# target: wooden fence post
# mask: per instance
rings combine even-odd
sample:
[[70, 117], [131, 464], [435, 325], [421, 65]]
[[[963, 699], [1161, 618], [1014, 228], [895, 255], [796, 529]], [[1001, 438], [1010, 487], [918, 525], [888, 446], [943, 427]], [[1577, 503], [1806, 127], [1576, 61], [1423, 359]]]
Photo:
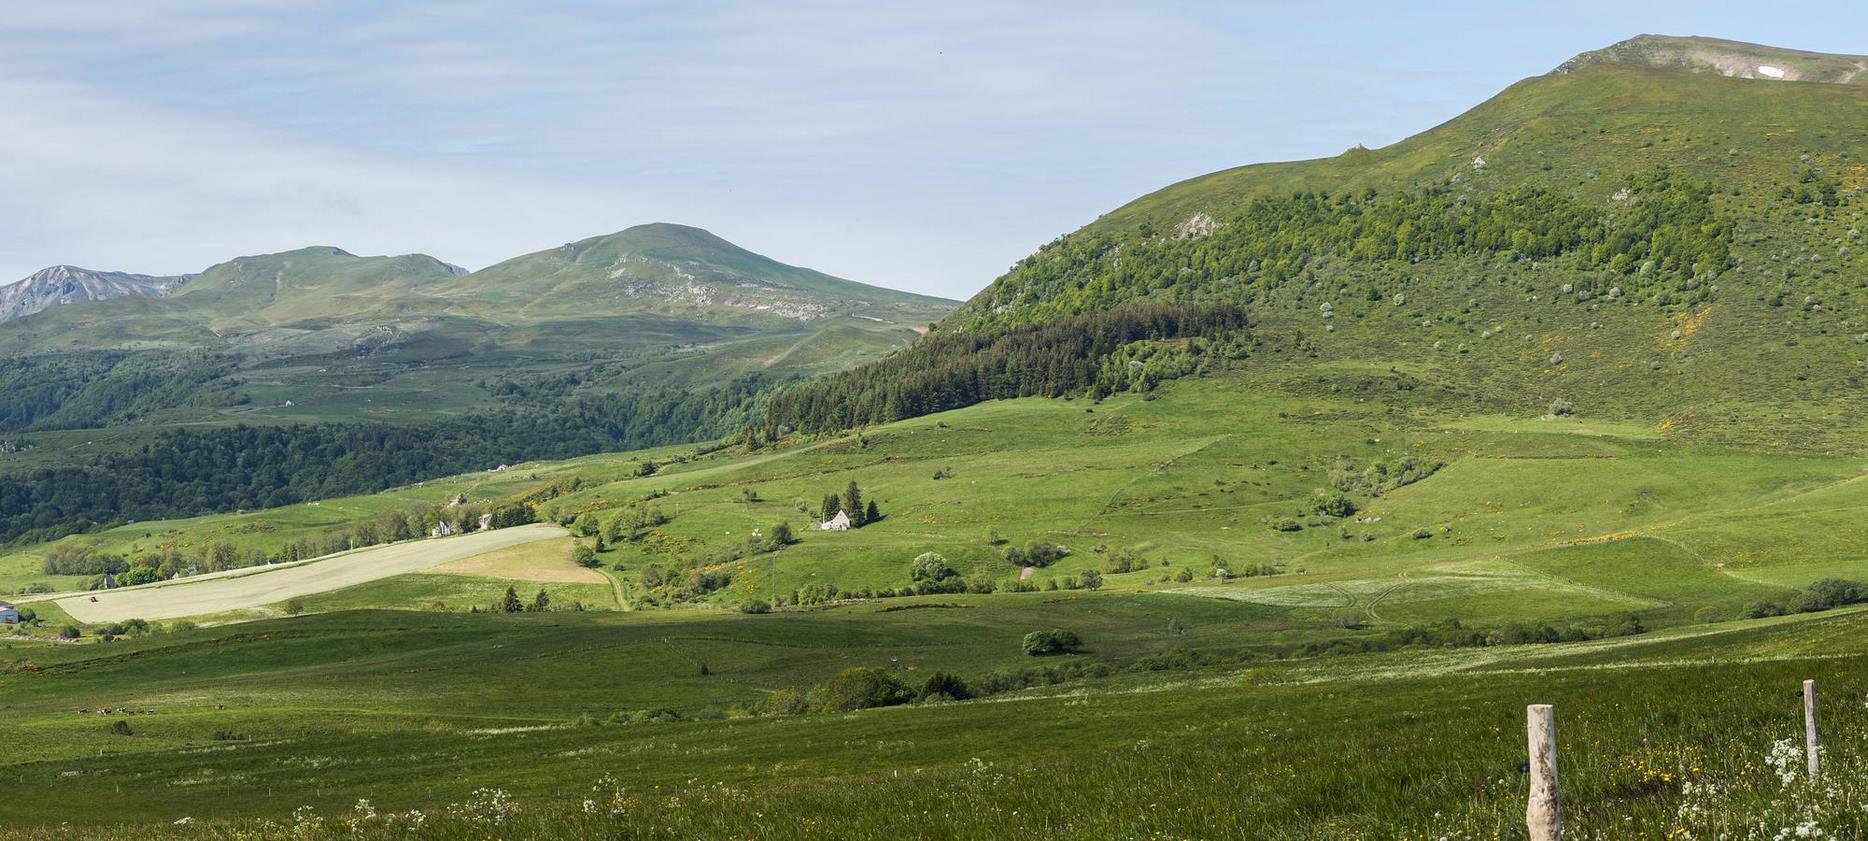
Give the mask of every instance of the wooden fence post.
[[1816, 714], [1815, 680], [1804, 680], [1802, 689], [1805, 729], [1805, 739], [1808, 776], [1814, 780], [1820, 773], [1820, 756]]
[[1530, 841], [1558, 841], [1561, 833], [1553, 707], [1547, 703], [1527, 706], [1527, 721], [1530, 785], [1526, 816]]

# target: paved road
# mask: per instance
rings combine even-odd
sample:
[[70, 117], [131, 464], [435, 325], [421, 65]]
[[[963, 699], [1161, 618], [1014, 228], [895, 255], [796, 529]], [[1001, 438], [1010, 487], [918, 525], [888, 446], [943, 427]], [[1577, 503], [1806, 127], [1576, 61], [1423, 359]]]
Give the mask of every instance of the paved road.
[[56, 601], [73, 618], [86, 623], [114, 622], [132, 618], [160, 620], [260, 607], [293, 598], [325, 592], [424, 569], [447, 562], [524, 543], [561, 537], [567, 533], [554, 525], [538, 524], [438, 539], [419, 540], [352, 552], [306, 563], [207, 580], [190, 579], [69, 597]]

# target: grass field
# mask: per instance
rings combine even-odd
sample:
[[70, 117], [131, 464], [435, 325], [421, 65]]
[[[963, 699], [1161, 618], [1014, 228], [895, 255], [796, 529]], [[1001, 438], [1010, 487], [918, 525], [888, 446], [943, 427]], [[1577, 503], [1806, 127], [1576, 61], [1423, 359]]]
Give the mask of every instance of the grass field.
[[[1394, 405], [1326, 391], [1312, 396], [1291, 385], [1296, 366], [1250, 370], [1175, 384], [1147, 399], [1003, 401], [787, 449], [672, 459], [673, 452], [610, 455], [459, 477], [378, 495], [260, 512], [128, 526], [65, 540], [118, 552], [222, 542], [264, 550], [386, 511], [463, 494], [489, 501], [576, 476], [583, 489], [548, 502], [542, 512], [565, 523], [587, 512], [604, 521], [632, 506], [654, 505], [668, 522], [605, 547], [598, 558], [632, 599], [730, 608], [747, 599], [785, 600], [813, 585], [835, 594], [907, 587], [911, 559], [937, 551], [962, 578], [1007, 587], [1021, 576], [1003, 550], [1051, 540], [1070, 553], [1028, 579], [1039, 588], [1097, 569], [1107, 589], [1183, 592], [1286, 607], [1318, 627], [1331, 627], [1347, 612], [1374, 630], [1453, 619], [1481, 626], [1511, 622], [1610, 623], [1635, 613], [1651, 628], [1736, 617], [1748, 606], [1830, 577], [1868, 577], [1860, 554], [1868, 492], [1860, 457], [1709, 445], [1660, 431], [1650, 423], [1464, 414], [1430, 400]], [[813, 530], [818, 500], [853, 481], [881, 508], [882, 520], [849, 533]], [[567, 563], [539, 565], [517, 556], [482, 558], [459, 570], [500, 579], [605, 583]], [[642, 583], [649, 566], [720, 574], [730, 581], [708, 594], [674, 594]], [[36, 572], [43, 545], [0, 557], [0, 589], [77, 584]], [[745, 550], [749, 534], [787, 523], [799, 541], [775, 552]], [[1316, 499], [1340, 488], [1356, 509], [1349, 517], [1318, 514]], [[1418, 480], [1404, 485], [1368, 477], [1407, 463]], [[659, 459], [664, 466], [651, 476], [636, 476], [636, 464]], [[553, 573], [501, 571], [507, 561]], [[1136, 559], [1130, 572], [1110, 560], [1120, 553]]]
[[[469, 489], [474, 498], [500, 499], [577, 475], [584, 485], [541, 509], [560, 521], [655, 505], [668, 522], [605, 546], [597, 573], [571, 565], [563, 536], [434, 557], [456, 537], [372, 550], [423, 557], [416, 572], [370, 563], [373, 580], [294, 594], [301, 616], [281, 618], [283, 598], [193, 617], [206, 626], [97, 643], [0, 636], [0, 741], [25, 747], [0, 818], [16, 828], [72, 819], [65, 802], [98, 802], [74, 834], [285, 837], [353, 832], [369, 837], [600, 836], [610, 837], [1513, 838], [1522, 808], [1522, 705], [1558, 704], [1568, 825], [1581, 838], [1760, 837], [1812, 820], [1835, 838], [1862, 831], [1862, 790], [1783, 787], [1766, 761], [1774, 743], [1797, 733], [1796, 682], [1822, 680], [1833, 767], [1868, 768], [1860, 609], [1743, 621], [1747, 608], [1827, 577], [1868, 578], [1859, 554], [1868, 489], [1859, 457], [1707, 444], [1649, 422], [1475, 414], [1433, 399], [1366, 401], [1276, 365], [1176, 383], [1150, 397], [998, 402], [773, 451], [617, 454], [469, 476], [354, 500], [119, 529], [70, 539], [112, 548], [225, 540], [261, 545]], [[938, 670], [999, 691], [982, 700], [843, 714], [751, 715], [776, 691], [808, 691], [850, 667], [881, 668], [914, 687]], [[1540, 623], [1598, 633], [1635, 619], [1647, 632], [1586, 642], [1315, 655], [1307, 652], [1455, 619], [1483, 633]], [[745, 616], [730, 608], [828, 584], [832, 593], [908, 586], [910, 561], [929, 550], [995, 592], [861, 599]], [[1038, 540], [1061, 542], [1070, 553], [1028, 578], [1039, 587], [1101, 569], [1102, 588], [1005, 592], [1021, 574], [1002, 551]], [[885, 516], [852, 532], [816, 532], [806, 511], [854, 479]], [[1021, 653], [1024, 634], [1065, 627], [1085, 640], [1078, 654], [1040, 661]], [[651, 569], [725, 575], [723, 588], [684, 596], [645, 580]], [[525, 602], [546, 591], [549, 613], [485, 614], [510, 586]], [[799, 542], [773, 552], [745, 548], [748, 534], [789, 523]], [[1358, 510], [1345, 517], [1317, 513], [1318, 492], [1340, 487]], [[1408, 461], [1418, 482], [1376, 487], [1358, 478]], [[13, 554], [19, 587], [45, 546]]]
[[499, 578], [525, 581], [544, 582], [605, 584], [607, 580], [602, 573], [576, 565], [572, 560], [570, 540], [536, 541], [481, 553], [436, 565], [425, 571], [430, 573]]
[[360, 550], [312, 561], [208, 575], [57, 599], [58, 606], [75, 619], [88, 623], [111, 623], [133, 618], [160, 620], [249, 610], [310, 595], [333, 591], [537, 541], [549, 541], [563, 537], [563, 531], [550, 525], [536, 525], [426, 540], [418, 540]]
[[[357, 612], [162, 635], [104, 646], [4, 646], [5, 657], [33, 656], [37, 666], [0, 677], [7, 700], [0, 736], [33, 749], [7, 771], [9, 826], [73, 820], [68, 802], [90, 802], [75, 835], [110, 835], [131, 824], [152, 837], [230, 837], [235, 830], [271, 837], [360, 831], [370, 837], [563, 836], [659, 837], [1452, 838], [1519, 837], [1523, 704], [1556, 703], [1570, 838], [1659, 838], [1689, 827], [1694, 837], [1753, 837], [1735, 820], [1680, 811], [1717, 783], [1724, 806], [1744, 805], [1773, 831], [1808, 808], [1824, 828], [1862, 831], [1860, 773], [1868, 746], [1861, 611], [1751, 622], [1604, 642], [1266, 661], [1161, 672], [1124, 667], [1145, 654], [1185, 645], [1218, 652], [1263, 633], [1279, 634], [1276, 609], [1194, 597], [1094, 592], [1063, 601], [1040, 594], [919, 598], [910, 611], [868, 605], [776, 616], [558, 613], [509, 617]], [[1024, 664], [1017, 635], [1061, 621], [1082, 632], [1087, 650], [1071, 660], [1116, 665], [1115, 674], [973, 701], [835, 715], [745, 718], [729, 711], [774, 689], [806, 685], [849, 665], [879, 666], [910, 677], [940, 668], [971, 676]], [[1797, 680], [1818, 679], [1838, 793], [1782, 785], [1765, 760], [1773, 742], [1798, 733]], [[611, 723], [612, 713], [667, 706], [696, 722]], [[1180, 618], [1187, 636], [1170, 636], [1168, 619]], [[415, 833], [411, 808], [433, 823]], [[111, 734], [117, 719], [128, 721], [132, 736]]]

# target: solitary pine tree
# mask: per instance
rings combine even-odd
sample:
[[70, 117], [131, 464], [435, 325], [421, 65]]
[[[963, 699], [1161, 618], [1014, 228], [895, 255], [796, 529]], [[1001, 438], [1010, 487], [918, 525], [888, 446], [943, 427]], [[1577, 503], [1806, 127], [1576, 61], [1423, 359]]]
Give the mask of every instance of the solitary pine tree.
[[865, 524], [872, 523], [882, 518], [878, 507], [873, 498], [868, 502], [862, 519]]
[[549, 606], [549, 597], [545, 590], [541, 589], [528, 609], [531, 612], [545, 612]]
[[861, 494], [857, 483], [852, 479], [844, 492], [843, 501], [843, 509], [850, 516], [853, 526], [860, 527], [865, 523]]
[[523, 610], [523, 606], [513, 587], [509, 586], [505, 593], [500, 607], [502, 612], [509, 613], [515, 613]]

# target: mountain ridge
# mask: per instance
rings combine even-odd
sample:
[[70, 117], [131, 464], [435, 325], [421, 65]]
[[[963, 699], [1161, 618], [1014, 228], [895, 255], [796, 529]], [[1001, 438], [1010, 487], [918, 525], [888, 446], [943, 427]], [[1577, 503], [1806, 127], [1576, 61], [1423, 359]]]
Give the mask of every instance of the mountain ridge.
[[193, 279], [193, 275], [160, 276], [121, 272], [91, 270], [67, 264], [58, 264], [41, 270], [20, 280], [0, 286], [0, 323], [35, 314], [51, 307], [106, 300], [129, 296], [161, 298]]
[[[1852, 279], [1868, 272], [1862, 249], [1868, 206], [1868, 84], [1772, 83], [1650, 57], [1643, 60], [1589, 60], [1515, 83], [1456, 117], [1387, 146], [1313, 160], [1249, 164], [1190, 178], [1138, 197], [1031, 253], [890, 362], [854, 369], [791, 400], [770, 426], [827, 430], [891, 420], [1007, 394], [1044, 395], [1154, 387], [1163, 379], [1258, 358], [1270, 364], [1318, 364], [1405, 371], [1407, 390], [1432, 388], [1486, 411], [1535, 412], [1573, 403], [1613, 417], [1662, 418], [1673, 433], [1776, 447], [1787, 440], [1857, 452], [1860, 346], [1868, 337], [1850, 316], [1868, 302]], [[1068, 340], [1072, 324], [1132, 338], [1115, 351]], [[1198, 326], [1238, 310], [1250, 314], [1250, 329], [1222, 337]], [[1677, 42], [1647, 38], [1605, 48], [1612, 57]], [[1717, 420], [1682, 405], [1719, 405]], [[990, 358], [971, 348], [1004, 347]]]
[[1868, 84], [1868, 56], [1813, 52], [1703, 36], [1674, 36], [1642, 34], [1601, 49], [1584, 52], [1559, 65], [1551, 74], [1564, 74], [1597, 64], [1612, 63], [1713, 74], [1735, 78], [1844, 84]]

